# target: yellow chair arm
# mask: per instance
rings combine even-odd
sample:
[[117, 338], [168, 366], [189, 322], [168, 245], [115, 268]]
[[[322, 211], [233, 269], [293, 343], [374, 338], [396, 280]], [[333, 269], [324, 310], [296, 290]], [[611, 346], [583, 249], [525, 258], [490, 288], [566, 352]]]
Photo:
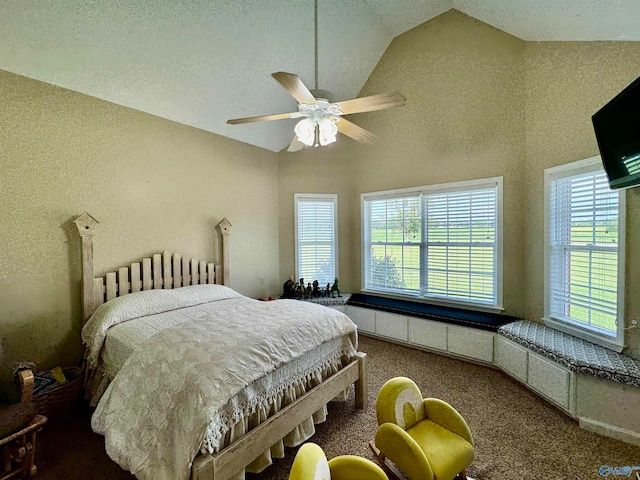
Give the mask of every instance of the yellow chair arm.
[[423, 403], [427, 418], [461, 437], [473, 445], [473, 441], [470, 429], [462, 416], [449, 404], [439, 399], [431, 398], [423, 399]]
[[416, 442], [408, 433], [398, 426], [392, 423], [383, 423], [378, 429], [376, 433], [375, 440], [376, 447], [398, 467], [413, 480], [434, 480], [434, 475], [430, 464], [419, 445]]
[[301, 446], [297, 453], [291, 468], [288, 480], [307, 480], [311, 478], [316, 478], [324, 480], [330, 480], [330, 473], [326, 457], [321, 447], [313, 443], [309, 442]]
[[335, 457], [328, 462], [331, 475], [331, 480], [388, 480], [387, 476], [381, 468], [370, 460], [354, 455], [344, 455]]

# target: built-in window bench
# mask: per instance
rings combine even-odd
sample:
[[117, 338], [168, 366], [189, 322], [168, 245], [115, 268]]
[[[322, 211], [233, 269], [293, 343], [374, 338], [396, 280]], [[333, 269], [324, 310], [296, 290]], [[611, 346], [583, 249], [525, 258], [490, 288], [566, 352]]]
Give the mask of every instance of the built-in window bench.
[[578, 421], [582, 428], [631, 443], [640, 445], [640, 361], [540, 324], [526, 321], [518, 321], [499, 328], [496, 343], [496, 365], [504, 371], [553, 403]]
[[640, 361], [536, 323], [524, 321], [511, 316], [458, 309], [356, 293], [349, 297], [345, 307], [340, 306], [358, 326], [359, 333], [483, 364], [500, 369], [577, 420], [582, 428], [640, 446]]
[[478, 312], [405, 300], [401, 300], [360, 293], [355, 293], [349, 298], [346, 308], [347, 315], [357, 324], [360, 333], [463, 358], [485, 364], [494, 365], [494, 338], [499, 327], [519, 319], [515, 317], [485, 312]]

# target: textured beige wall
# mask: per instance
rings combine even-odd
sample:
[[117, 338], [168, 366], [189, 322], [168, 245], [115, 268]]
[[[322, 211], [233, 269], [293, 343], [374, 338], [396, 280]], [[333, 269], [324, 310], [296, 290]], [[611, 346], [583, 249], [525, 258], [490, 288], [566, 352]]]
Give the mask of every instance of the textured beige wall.
[[522, 168], [524, 135], [521, 65], [524, 42], [456, 11], [451, 11], [394, 39], [364, 87], [360, 96], [398, 90], [407, 97], [407, 105], [400, 108], [351, 116], [351, 120], [379, 136], [378, 141], [369, 147], [340, 136], [340, 149], [315, 149], [305, 156], [280, 153], [280, 215], [281, 275], [293, 268], [293, 193], [305, 190], [339, 194], [340, 216], [340, 283], [345, 290], [358, 291], [361, 280], [361, 232], [360, 193], [498, 176], [504, 176], [505, 278], [504, 303], [507, 313], [518, 315], [522, 312], [523, 262], [521, 233], [523, 229]]
[[[544, 169], [597, 155], [599, 154], [591, 120], [592, 115], [631, 82], [640, 75], [640, 42], [530, 42], [525, 45], [525, 115], [526, 119], [525, 180], [526, 215], [525, 226], [526, 296], [524, 304], [526, 318], [539, 321], [543, 314], [544, 298], [543, 288], [544, 274], [543, 257], [544, 253], [543, 220], [544, 190]], [[640, 205], [640, 188], [627, 189], [626, 282], [626, 320], [640, 319]], [[627, 353], [640, 359], [640, 335], [637, 329], [626, 332]]]
[[[344, 141], [320, 148], [307, 148], [295, 153], [281, 152], [279, 160], [279, 192], [280, 266], [281, 286], [290, 276], [295, 275], [294, 193], [338, 193], [338, 271], [341, 291], [352, 291], [357, 285], [353, 280], [353, 248], [359, 248], [359, 243], [354, 240], [359, 223], [359, 210], [352, 205], [355, 188], [355, 178], [359, 173], [356, 168], [355, 156], [360, 146], [343, 137]], [[283, 292], [281, 287], [277, 293]]]
[[[504, 232], [504, 276], [503, 303], [506, 313], [519, 316], [522, 312], [523, 262], [521, 239], [524, 206], [520, 193], [522, 186], [522, 151], [524, 143], [524, 120], [522, 116], [521, 74], [523, 41], [456, 11], [452, 10], [410, 31], [394, 40], [362, 91], [362, 95], [397, 89], [407, 97], [407, 106], [378, 115], [374, 113], [363, 115], [362, 126], [380, 134], [381, 140], [376, 146], [374, 155], [359, 156], [358, 193], [499, 176], [503, 176]], [[356, 268], [360, 276], [360, 259]]]
[[[340, 242], [340, 284], [354, 292], [360, 288], [361, 260], [360, 193], [504, 175], [504, 302], [505, 312], [539, 322], [543, 312], [543, 169], [596, 155], [598, 151], [590, 116], [640, 74], [640, 42], [525, 42], [453, 10], [394, 39], [359, 96], [397, 90], [407, 97], [407, 106], [397, 109], [352, 116], [352, 120], [380, 136], [373, 146], [358, 145], [341, 137], [341, 143], [349, 149], [318, 149], [305, 155], [280, 154], [279, 186], [281, 274], [293, 269], [293, 193], [305, 190], [339, 194], [341, 220], [340, 228], [349, 243]], [[627, 190], [626, 320], [640, 318], [640, 188]], [[627, 353], [640, 359], [640, 329], [626, 331]]]
[[[277, 156], [271, 152], [16, 75], [0, 71], [0, 246], [0, 363], [6, 370], [16, 361], [33, 361], [40, 367], [74, 364], [80, 360], [80, 241], [72, 220], [85, 210], [99, 220], [94, 247], [97, 272], [102, 272], [165, 249], [194, 258], [214, 259], [219, 245], [215, 224], [225, 215], [233, 225], [230, 238], [231, 286], [248, 295], [258, 296], [278, 289]], [[260, 276], [268, 281], [262, 288], [257, 282]]]

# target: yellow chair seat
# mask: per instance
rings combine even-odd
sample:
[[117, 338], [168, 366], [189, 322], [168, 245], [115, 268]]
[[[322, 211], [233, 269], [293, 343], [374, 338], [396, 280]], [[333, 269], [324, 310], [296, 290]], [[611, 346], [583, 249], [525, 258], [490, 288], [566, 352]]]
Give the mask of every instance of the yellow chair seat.
[[334, 458], [328, 461], [331, 475], [331, 480], [388, 480], [387, 476], [382, 469], [368, 459], [353, 455], [342, 455]]
[[436, 480], [452, 480], [474, 460], [474, 449], [472, 445], [461, 437], [430, 420], [426, 419], [417, 423], [405, 431], [416, 441], [429, 461]]

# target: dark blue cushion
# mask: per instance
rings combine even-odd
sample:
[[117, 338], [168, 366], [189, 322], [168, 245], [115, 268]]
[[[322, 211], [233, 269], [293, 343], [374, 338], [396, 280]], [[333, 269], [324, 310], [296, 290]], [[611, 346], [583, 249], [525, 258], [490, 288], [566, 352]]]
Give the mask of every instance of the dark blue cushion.
[[519, 320], [517, 317], [495, 313], [475, 311], [452, 307], [436, 305], [408, 300], [402, 300], [360, 293], [353, 293], [346, 304], [350, 305], [406, 315], [486, 330], [495, 331], [503, 325]]

